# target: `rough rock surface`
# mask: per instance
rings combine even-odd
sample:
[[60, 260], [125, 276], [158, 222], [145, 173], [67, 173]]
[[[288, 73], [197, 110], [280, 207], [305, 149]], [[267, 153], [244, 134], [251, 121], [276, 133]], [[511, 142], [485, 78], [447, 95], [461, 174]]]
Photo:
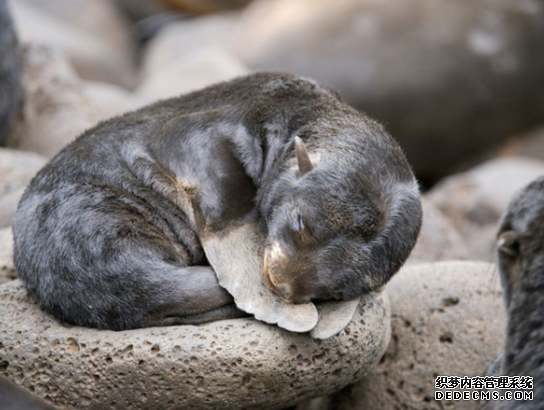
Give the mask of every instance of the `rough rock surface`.
[[348, 102], [386, 124], [388, 129], [401, 143], [418, 176], [433, 181], [447, 174], [462, 161], [466, 161], [514, 133], [522, 131], [544, 119], [544, 5], [536, 0], [511, 0], [456, 2], [445, 0], [287, 0], [269, 1], [263, 0], [252, 3], [242, 15], [234, 53], [252, 69], [280, 69], [311, 77], [338, 90]]
[[12, 217], [26, 186], [37, 172], [47, 161], [47, 159], [37, 154], [10, 149], [4, 148], [0, 148], [0, 228], [11, 225]]
[[494, 259], [494, 244], [500, 218], [512, 197], [517, 191], [536, 178], [544, 174], [544, 162], [525, 158], [499, 158], [487, 162], [466, 172], [448, 177], [434, 187], [425, 196], [447, 216], [460, 233], [473, 258], [490, 261]]
[[464, 243], [463, 239], [451, 221], [434, 205], [430, 201], [423, 197], [422, 199], [423, 219], [421, 230], [416, 244], [405, 265], [437, 261], [466, 259], [470, 259], [470, 253]]
[[481, 262], [442, 262], [404, 268], [391, 281], [387, 287], [392, 309], [392, 340], [380, 364], [359, 382], [330, 397], [316, 400], [299, 409], [323, 410], [327, 409], [344, 410], [441, 410], [445, 409], [468, 410], [478, 410], [477, 401], [464, 401], [450, 402], [434, 400], [435, 380], [437, 375], [460, 376], [481, 376], [503, 348], [506, 320], [498, 274], [494, 265]]
[[255, 320], [243, 319], [215, 322], [199, 326], [182, 326], [144, 329], [122, 332], [105, 331], [62, 325], [50, 316], [44, 313], [29, 299], [21, 282], [17, 280], [0, 286], [0, 373], [51, 402], [61, 406], [70, 406], [80, 409], [194, 409], [239, 408], [278, 409], [295, 404], [307, 398], [333, 392], [361, 378], [381, 357], [390, 339], [389, 304], [385, 294], [376, 294], [367, 298], [352, 322], [339, 335], [324, 341], [318, 341], [304, 334], [294, 334]]
[[129, 88], [133, 86], [135, 78], [134, 71], [133, 50], [130, 29], [127, 23], [111, 1], [105, 0], [9, 0], [16, 25], [19, 38], [24, 42], [46, 42], [63, 50], [67, 55], [81, 77], [90, 80], [109, 82]]
[[13, 238], [12, 231], [11, 227], [0, 229], [0, 284], [10, 281], [17, 278], [17, 273], [14, 265], [13, 258]]
[[81, 82], [61, 51], [57, 48], [50, 46], [33, 43], [26, 46], [23, 51], [25, 96], [25, 102], [21, 118], [15, 125], [14, 131], [7, 142], [7, 146], [19, 149], [38, 153], [48, 158], [53, 156], [86, 129], [95, 124], [101, 116], [99, 110], [85, 94]]

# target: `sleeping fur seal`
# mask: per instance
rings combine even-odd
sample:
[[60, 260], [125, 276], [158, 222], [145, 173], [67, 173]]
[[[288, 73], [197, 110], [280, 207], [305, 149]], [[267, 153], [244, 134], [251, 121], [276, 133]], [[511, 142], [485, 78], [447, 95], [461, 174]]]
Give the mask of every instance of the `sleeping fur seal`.
[[400, 147], [378, 124], [344, 103], [335, 95], [311, 81], [280, 73], [256, 73], [150, 106], [101, 123], [78, 138], [44, 166], [28, 187], [13, 220], [15, 264], [28, 290], [42, 308], [68, 323], [107, 329], [128, 329], [161, 324], [194, 323], [239, 315], [229, 294], [221, 288], [202, 248], [202, 241], [226, 235], [246, 220], [258, 220], [265, 240], [266, 275], [270, 288], [291, 303], [310, 300], [351, 299], [383, 286], [405, 261], [416, 242], [421, 223], [421, 208], [418, 186]]
[[[489, 402], [484, 408], [488, 410], [494, 409], [509, 410], [515, 409], [535, 410], [544, 408], [544, 318], [543, 313], [544, 289], [544, 229], [542, 228], [544, 219], [544, 177], [540, 177], [521, 190], [511, 201], [502, 219], [498, 234], [497, 249], [499, 270], [508, 319], [504, 352], [490, 367], [487, 374], [510, 376], [529, 376], [533, 378], [533, 400], [510, 400]], [[504, 390], [499, 393], [504, 396]]]

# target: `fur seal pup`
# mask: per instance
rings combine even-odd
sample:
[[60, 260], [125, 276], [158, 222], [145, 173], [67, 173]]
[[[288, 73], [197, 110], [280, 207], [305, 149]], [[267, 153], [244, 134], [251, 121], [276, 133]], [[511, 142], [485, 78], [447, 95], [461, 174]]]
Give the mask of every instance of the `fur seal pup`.
[[544, 220], [544, 177], [540, 177], [521, 190], [512, 200], [503, 216], [498, 233], [497, 250], [499, 270], [504, 299], [508, 315], [506, 342], [504, 352], [489, 368], [488, 374], [511, 376], [529, 376], [533, 378], [533, 400], [524, 400], [494, 401], [487, 404], [484, 408], [489, 410], [494, 409], [509, 410], [514, 409], [535, 410], [544, 408], [544, 317], [543, 313], [544, 301], [544, 230], [542, 224]]
[[21, 107], [22, 99], [22, 87], [20, 79], [22, 68], [18, 43], [13, 24], [9, 11], [6, 0], [0, 0], [0, 48], [1, 52], [0, 65], [0, 145], [3, 145], [6, 141], [12, 126], [13, 121]]
[[341, 101], [338, 96], [312, 82], [283, 73], [256, 73], [169, 100], [106, 121], [89, 130], [54, 157], [32, 180], [21, 200], [13, 222], [15, 265], [29, 292], [42, 308], [68, 323], [117, 330], [164, 324], [191, 323], [236, 315], [230, 295], [220, 287], [200, 243], [208, 238], [224, 235], [248, 218], [260, 220], [266, 243], [266, 275], [272, 289], [289, 301], [351, 299], [383, 286], [401, 266], [415, 245], [421, 223], [421, 208], [418, 184], [399, 146], [380, 125]]

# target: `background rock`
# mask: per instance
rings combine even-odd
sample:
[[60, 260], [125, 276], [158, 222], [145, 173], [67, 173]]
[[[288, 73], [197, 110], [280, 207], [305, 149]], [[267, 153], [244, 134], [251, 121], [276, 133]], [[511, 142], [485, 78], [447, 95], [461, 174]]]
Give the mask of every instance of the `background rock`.
[[464, 162], [474, 161], [478, 155], [512, 134], [526, 129], [544, 119], [544, 5], [537, 0], [509, 0], [460, 2], [428, 0], [344, 0], [332, 2], [327, 0], [263, 0], [252, 3], [244, 13], [236, 36], [235, 53], [251, 68], [279, 69], [310, 77], [337, 89], [348, 102], [386, 124], [389, 131], [399, 140], [419, 177], [426, 182], [432, 182], [449, 173]]
[[59, 47], [65, 52], [81, 77], [90, 80], [111, 82], [128, 88], [132, 87], [135, 81], [133, 46], [131, 40], [130, 29], [123, 17], [110, 0], [9, 0], [19, 37], [24, 42], [42, 42]]
[[98, 120], [104, 120], [139, 108], [146, 105], [147, 101], [143, 98], [138, 97], [124, 89], [110, 83], [86, 81], [82, 83], [83, 90], [83, 94], [98, 111]]
[[422, 199], [423, 219], [421, 230], [416, 244], [410, 256], [406, 262], [407, 265], [412, 264], [436, 261], [464, 259], [470, 259], [470, 253], [466, 246], [462, 237], [449, 219], [434, 205], [430, 201], [423, 197]]
[[25, 103], [21, 117], [15, 125], [14, 131], [7, 142], [7, 146], [19, 149], [38, 153], [48, 158], [53, 156], [86, 129], [96, 124], [100, 116], [99, 110], [84, 93], [81, 82], [61, 51], [51, 46], [33, 43], [26, 46], [23, 51], [24, 65]]
[[1, 228], [0, 231], [0, 284], [10, 281], [17, 278], [17, 273], [13, 261], [13, 237], [11, 227], [6, 228]]
[[248, 73], [248, 69], [244, 67], [242, 63], [232, 56], [218, 49], [206, 49], [186, 56], [182, 59], [178, 58], [168, 64], [161, 70], [155, 72], [144, 79], [135, 93], [148, 101], [153, 101], [178, 96], [182, 94], [197, 90], [218, 82], [229, 80]]
[[0, 148], [0, 228], [10, 226], [13, 215], [24, 190], [30, 181], [38, 171], [47, 161], [47, 159], [37, 154], [5, 148]]
[[162, 29], [149, 43], [143, 51], [141, 73], [141, 79], [144, 80], [150, 76], [160, 75], [160, 72], [171, 64], [175, 64], [178, 59], [183, 60], [190, 56], [207, 49], [222, 50], [228, 54], [234, 30], [239, 18], [237, 13], [229, 13], [192, 19], [170, 24]]
[[242, 408], [277, 409], [292, 405], [306, 398], [335, 391], [358, 379], [380, 359], [390, 339], [389, 304], [385, 294], [375, 294], [367, 298], [352, 321], [339, 335], [324, 341], [313, 339], [303, 334], [296, 334], [250, 319], [220, 321], [198, 326], [180, 326], [142, 329], [122, 332], [106, 331], [61, 325], [50, 316], [44, 313], [29, 299], [21, 282], [17, 280], [0, 286], [0, 373], [42, 397], [60, 406], [72, 406], [78, 409], [193, 409]]
[[544, 162], [521, 158], [499, 158], [487, 162], [464, 173], [451, 176], [443, 180], [424, 196], [447, 216], [463, 237], [465, 243], [473, 257], [480, 260], [493, 260], [495, 240], [500, 218], [512, 197], [517, 191], [538, 177], [544, 174]]
[[434, 400], [435, 380], [438, 375], [457, 376], [482, 376], [489, 365], [502, 350], [505, 337], [506, 320], [498, 274], [494, 265], [480, 262], [446, 262], [415, 266], [402, 269], [387, 286], [392, 308], [392, 340], [380, 364], [359, 382], [330, 397], [312, 401], [299, 409], [328, 410], [409, 410], [478, 409], [478, 403], [474, 401], [447, 402]]

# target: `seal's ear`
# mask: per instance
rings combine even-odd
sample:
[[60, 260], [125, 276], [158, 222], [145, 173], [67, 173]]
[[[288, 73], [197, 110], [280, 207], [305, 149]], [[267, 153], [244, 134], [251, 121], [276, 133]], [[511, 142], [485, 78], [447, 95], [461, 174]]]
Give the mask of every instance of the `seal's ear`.
[[517, 256], [519, 249], [519, 245], [517, 240], [517, 236], [514, 231], [509, 230], [500, 234], [498, 238], [497, 245], [498, 250], [502, 253], [513, 257]]
[[301, 138], [297, 136], [295, 138], [295, 150], [299, 172], [299, 178], [301, 178], [313, 169], [313, 165], [310, 158], [305, 146]]

